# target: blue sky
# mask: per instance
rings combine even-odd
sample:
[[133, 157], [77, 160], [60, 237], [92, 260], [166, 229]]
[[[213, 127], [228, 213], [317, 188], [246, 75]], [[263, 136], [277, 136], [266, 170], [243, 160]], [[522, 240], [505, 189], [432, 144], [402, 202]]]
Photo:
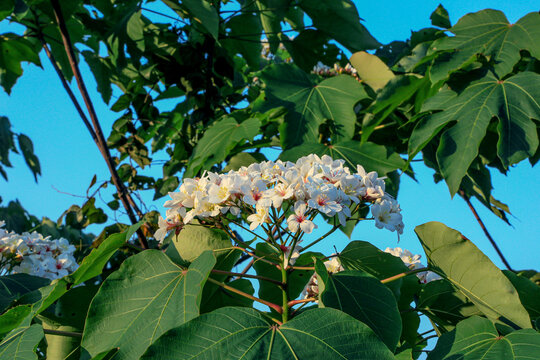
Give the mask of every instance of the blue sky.
[[[98, 181], [110, 177], [104, 162], [68, 98], [47, 59], [42, 56], [43, 70], [34, 66], [25, 66], [25, 72], [13, 89], [11, 96], [0, 92], [0, 114], [10, 118], [14, 131], [26, 134], [34, 141], [35, 150], [41, 162], [43, 174], [36, 185], [21, 156], [12, 156], [13, 169], [8, 169], [9, 182], [0, 179], [0, 195], [5, 203], [18, 198], [30, 213], [55, 219], [72, 204], [81, 204], [83, 200], [68, 194], [84, 196], [93, 174], [97, 174]], [[462, 232], [493, 260], [497, 266], [503, 266], [462, 199], [451, 200], [445, 183], [433, 184], [432, 171], [421, 166], [416, 166], [418, 183], [403, 176], [399, 200], [403, 209], [405, 232], [398, 245], [395, 234], [376, 229], [372, 223], [361, 224], [354, 233], [352, 239], [371, 241], [380, 248], [400, 246], [417, 253], [423, 253], [412, 229], [416, 226], [429, 221], [440, 221]], [[514, 216], [511, 220], [513, 227], [507, 225], [475, 202], [480, 215], [515, 269], [539, 268], [540, 235], [540, 193], [536, 188], [540, 179], [540, 167], [532, 168], [524, 162], [511, 169], [508, 177], [492, 171], [495, 197], [509, 205]], [[356, 1], [358, 10], [368, 29], [382, 43], [409, 38], [411, 31], [430, 26], [429, 17], [440, 1]], [[531, 11], [538, 11], [538, 1], [453, 1], [442, 1], [449, 12], [453, 23], [467, 13], [489, 8], [502, 10], [512, 23]], [[101, 102], [92, 76], [84, 65], [83, 73], [103, 127], [107, 133], [118, 115]], [[337, 235], [316, 249], [326, 253], [333, 252], [333, 245], [340, 251], [349, 241], [345, 236]], [[148, 208], [162, 211], [163, 199], [154, 203], [147, 201]], [[155, 165], [148, 170], [157, 177], [161, 172], [161, 165]], [[7, 24], [1, 23], [0, 33], [8, 29]], [[118, 213], [119, 220], [128, 221], [125, 217]], [[143, 196], [150, 201], [152, 193]], [[99, 227], [92, 227], [92, 231], [99, 232]], [[154, 159], [165, 160], [163, 155]], [[104, 200], [111, 200], [106, 194]]]

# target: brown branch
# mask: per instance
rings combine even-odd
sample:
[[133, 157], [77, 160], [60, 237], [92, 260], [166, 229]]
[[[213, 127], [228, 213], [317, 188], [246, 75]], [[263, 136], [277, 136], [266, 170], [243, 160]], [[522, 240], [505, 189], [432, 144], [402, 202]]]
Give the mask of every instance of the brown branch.
[[466, 202], [477, 221], [488, 239], [494, 248], [504, 264], [510, 271], [515, 271], [511, 267], [493, 238], [490, 234], [470, 200], [463, 190], [459, 190], [459, 193]]
[[252, 300], [263, 304], [273, 309], [277, 312], [281, 314], [283, 311], [282, 307], [276, 304], [267, 301], [262, 299], [257, 298], [249, 294], [215, 280], [211, 278], [208, 278], [208, 281], [217, 285], [225, 289]]
[[399, 279], [412, 274], [416, 274], [416, 273], [428, 271], [428, 269], [426, 266], [425, 268], [421, 268], [415, 269], [405, 272], [398, 274], [388, 278], [384, 279], [381, 280], [381, 283], [385, 284]]
[[290, 307], [295, 305], [298, 304], [309, 302], [315, 302], [318, 300], [315, 298], [307, 298], [305, 299], [293, 300], [288, 302], [288, 306]]
[[[106, 162], [118, 195], [123, 205], [132, 224], [139, 222], [134, 213], [134, 209], [140, 219], [144, 216], [127, 190], [125, 186], [119, 177], [114, 163], [111, 156], [98, 119], [78, 66], [71, 41], [69, 35], [58, 0], [50, 0], [63, 42], [66, 53], [80, 92], [87, 107], [96, 137], [94, 139], [102, 155]], [[137, 232], [142, 248], [148, 248], [147, 240], [142, 231], [138, 228]]]
[[236, 276], [240, 278], [244, 278], [242, 277], [256, 279], [270, 282], [275, 284], [279, 286], [281, 286], [284, 284], [280, 281], [269, 278], [257, 275], [253, 275], [242, 273], [231, 272], [214, 269], [210, 271], [216, 274], [220, 274], [232, 276]]

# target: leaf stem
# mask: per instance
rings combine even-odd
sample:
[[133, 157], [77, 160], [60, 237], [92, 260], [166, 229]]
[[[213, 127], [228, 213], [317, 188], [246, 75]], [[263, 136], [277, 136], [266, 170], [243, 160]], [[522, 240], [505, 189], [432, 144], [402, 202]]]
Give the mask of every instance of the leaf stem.
[[302, 252], [306, 251], [306, 250], [319, 242], [324, 239], [331, 234], [337, 230], [340, 226], [341, 225], [334, 225], [332, 229], [330, 230], [325, 234], [308, 245], [302, 249]]
[[243, 278], [241, 277], [256, 279], [270, 282], [280, 286], [283, 285], [280, 281], [265, 277], [257, 275], [246, 274], [244, 273], [231, 272], [214, 269], [210, 271], [213, 273], [220, 274], [232, 276], [238, 276], [236, 277]]
[[265, 300], [254, 297], [254, 296], [218, 281], [211, 278], [206, 279], [210, 282], [215, 284], [225, 289], [252, 300], [268, 306], [273, 309], [277, 312], [281, 314], [283, 312], [283, 308], [282, 307], [278, 305]]
[[421, 268], [410, 270], [411, 271], [401, 273], [385, 279], [381, 280], [381, 283], [385, 284], [402, 278], [409, 275], [414, 274], [421, 272], [424, 272], [430, 270], [426, 267], [422, 268]]
[[288, 302], [288, 306], [291, 307], [297, 304], [305, 303], [310, 302], [314, 302], [318, 300], [315, 298], [305, 298], [307, 299], [303, 299], [293, 300]]

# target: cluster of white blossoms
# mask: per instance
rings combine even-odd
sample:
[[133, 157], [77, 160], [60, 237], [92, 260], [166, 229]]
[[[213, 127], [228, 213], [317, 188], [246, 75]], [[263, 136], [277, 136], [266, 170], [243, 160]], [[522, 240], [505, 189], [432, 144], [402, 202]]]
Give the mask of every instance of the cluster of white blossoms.
[[358, 79], [357, 70], [349, 63], [344, 67], [342, 67], [338, 64], [334, 64], [334, 67], [328, 66], [319, 61], [313, 68], [312, 73], [325, 77], [331, 77], [336, 76], [340, 74], [347, 74], [352, 76]]
[[[400, 258], [408, 268], [412, 270], [426, 267], [420, 263], [421, 255], [413, 255], [409, 250], [403, 249], [399, 247], [395, 248], [388, 248], [383, 251]], [[426, 283], [442, 279], [439, 275], [431, 271], [427, 271], [416, 274], [422, 283]]]
[[238, 217], [244, 213], [252, 231], [262, 225], [281, 222], [286, 219], [288, 231], [310, 233], [317, 227], [312, 221], [319, 214], [329, 218], [336, 217], [341, 225], [345, 225], [347, 219], [351, 217], [353, 210], [362, 204], [371, 205], [371, 210], [377, 227], [402, 233], [404, 228], [400, 207], [396, 200], [385, 192], [384, 178], [380, 178], [376, 172], [367, 172], [358, 164], [356, 173], [352, 173], [344, 164], [345, 160], [335, 160], [326, 155], [321, 157], [312, 154], [301, 158], [296, 162], [268, 161], [257, 163], [223, 174], [207, 172], [200, 178], [185, 178], [178, 191], [169, 193], [171, 200], [166, 201], [164, 205], [167, 209], [166, 218], [159, 221], [159, 229], [154, 235], [157, 240], [162, 241], [168, 232], [174, 229], [178, 231], [185, 225], [196, 219], [205, 221], [217, 218], [228, 213]]
[[45, 238], [40, 234], [36, 232], [19, 234], [3, 229], [5, 222], [0, 220], [0, 274], [8, 274], [23, 273], [46, 278], [52, 280], [60, 278], [69, 274], [77, 269], [78, 265], [73, 255], [76, 248], [63, 238], [52, 240]]

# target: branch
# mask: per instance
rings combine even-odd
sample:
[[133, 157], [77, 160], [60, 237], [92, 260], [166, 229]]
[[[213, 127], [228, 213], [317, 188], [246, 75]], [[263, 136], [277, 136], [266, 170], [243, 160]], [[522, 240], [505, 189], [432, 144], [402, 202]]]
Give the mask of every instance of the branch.
[[243, 278], [241, 277], [256, 279], [270, 282], [275, 284], [279, 286], [283, 286], [283, 283], [277, 280], [257, 275], [252, 275], [244, 273], [240, 273], [224, 271], [220, 270], [213, 269], [211, 272], [216, 274], [220, 274], [232, 276], [236, 276], [240, 278]]
[[494, 248], [504, 264], [509, 270], [514, 271], [504, 256], [502, 252], [490, 234], [470, 200], [463, 190], [459, 190], [459, 193], [464, 200], [465, 200], [477, 221], [491, 244]]
[[426, 267], [422, 268], [414, 269], [413, 270], [401, 273], [385, 279], [381, 280], [381, 283], [385, 284], [386, 283], [394, 281], [409, 275], [414, 274], [421, 272], [424, 272], [430, 270]]
[[[137, 223], [137, 219], [134, 213], [134, 209], [139, 218], [143, 218], [143, 214], [133, 200], [122, 181], [120, 180], [113, 161], [97, 116], [76, 61], [74, 51], [58, 0], [50, 0], [63, 42], [66, 53], [80, 92], [87, 107], [96, 137], [94, 139], [102, 155], [106, 162], [114, 184], [117, 190], [118, 195], [123, 205], [132, 224]], [[148, 243], [142, 231], [138, 228], [137, 232], [142, 248], [148, 248]]]
[[249, 294], [215, 280], [211, 278], [208, 278], [208, 281], [217, 285], [225, 289], [252, 300], [263, 304], [268, 306], [273, 309], [280, 314], [284, 312], [283, 311], [282, 307], [276, 304], [267, 301], [262, 299], [257, 298]]

